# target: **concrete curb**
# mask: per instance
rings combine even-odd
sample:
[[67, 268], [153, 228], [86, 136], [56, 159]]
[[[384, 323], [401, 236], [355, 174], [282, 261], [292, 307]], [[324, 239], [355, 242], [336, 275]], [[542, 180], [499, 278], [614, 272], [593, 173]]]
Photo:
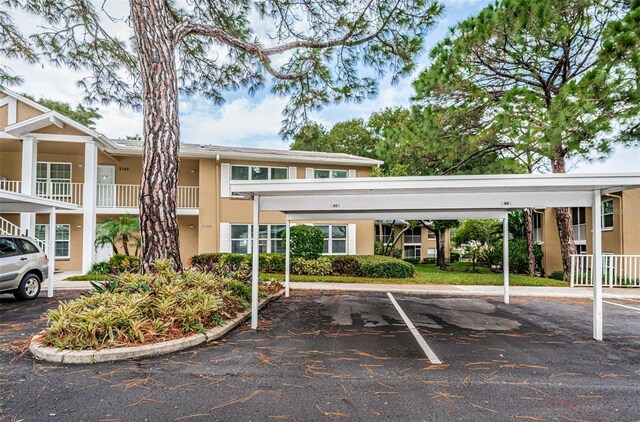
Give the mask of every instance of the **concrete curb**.
[[[212, 328], [203, 333], [168, 341], [139, 346], [110, 349], [77, 351], [69, 350], [61, 350], [54, 347], [44, 346], [42, 342], [42, 334], [35, 335], [31, 340], [30, 351], [36, 358], [55, 363], [72, 364], [88, 364], [118, 361], [140, 358], [145, 358], [168, 354], [196, 346], [202, 343], [218, 339], [237, 327], [250, 316], [252, 310], [248, 310], [221, 326]], [[284, 289], [262, 300], [259, 305], [260, 310], [270, 302], [284, 295]]]

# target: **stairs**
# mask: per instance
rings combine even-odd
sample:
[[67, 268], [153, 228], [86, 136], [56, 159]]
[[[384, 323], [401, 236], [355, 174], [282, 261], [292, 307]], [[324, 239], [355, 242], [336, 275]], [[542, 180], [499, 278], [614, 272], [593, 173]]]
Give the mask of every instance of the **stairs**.
[[[8, 220], [0, 216], [0, 235], [13, 236], [21, 236], [21, 232], [20, 227], [12, 223]], [[38, 239], [32, 238], [38, 246], [42, 251], [47, 251], [46, 243]]]

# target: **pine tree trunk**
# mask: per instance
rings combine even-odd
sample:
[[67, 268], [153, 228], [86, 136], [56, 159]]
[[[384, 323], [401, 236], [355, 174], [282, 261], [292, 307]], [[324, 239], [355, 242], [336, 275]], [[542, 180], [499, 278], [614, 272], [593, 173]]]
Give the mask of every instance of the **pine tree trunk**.
[[[560, 208], [555, 208], [556, 218], [556, 223], [559, 236], [564, 276], [564, 280], [568, 281], [570, 274], [571, 268], [570, 266], [571, 260], [570, 256], [576, 252], [574, 240], [574, 234], [572, 220], [571, 208], [565, 207]], [[565, 160], [565, 153], [561, 151], [558, 151], [556, 156], [552, 161], [552, 167], [553, 173], [566, 173]]]
[[179, 164], [179, 133], [178, 94], [173, 33], [168, 21], [165, 0], [130, 0], [132, 21], [136, 39], [143, 94], [144, 125], [143, 130], [143, 159], [140, 198], [141, 265], [143, 272], [151, 272], [151, 264], [155, 259], [166, 258], [170, 260], [174, 269], [179, 271], [182, 267], [179, 250], [176, 205], [176, 198]]
[[535, 276], [536, 264], [534, 252], [533, 235], [533, 209], [529, 208], [525, 208], [523, 211], [524, 225], [524, 233], [526, 241], [527, 250], [528, 256], [528, 276]]

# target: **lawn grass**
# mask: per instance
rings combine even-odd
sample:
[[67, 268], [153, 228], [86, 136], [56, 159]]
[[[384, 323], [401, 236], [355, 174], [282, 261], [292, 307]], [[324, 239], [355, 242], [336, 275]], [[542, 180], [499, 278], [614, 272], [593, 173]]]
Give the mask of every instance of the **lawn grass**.
[[[475, 285], [503, 285], [503, 278], [501, 273], [493, 273], [489, 268], [478, 268], [480, 273], [463, 272], [465, 268], [470, 268], [471, 263], [454, 263], [449, 267], [449, 271], [442, 271], [433, 264], [422, 264], [416, 265], [416, 273], [414, 278], [399, 279], [393, 278], [378, 278], [335, 276], [317, 276], [291, 275], [291, 281], [308, 282], [358, 283], [405, 284]], [[568, 287], [568, 282], [538, 277], [531, 277], [522, 275], [510, 274], [510, 285], [517, 286]], [[262, 274], [262, 278], [284, 280], [284, 274]]]

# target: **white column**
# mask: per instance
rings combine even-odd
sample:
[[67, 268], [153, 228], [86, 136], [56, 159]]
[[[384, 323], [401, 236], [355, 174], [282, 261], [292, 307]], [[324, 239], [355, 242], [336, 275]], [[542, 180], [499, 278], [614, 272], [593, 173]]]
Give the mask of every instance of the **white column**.
[[83, 242], [82, 269], [83, 273], [87, 273], [90, 269], [94, 261], [95, 249], [94, 244], [95, 240], [96, 220], [96, 202], [97, 168], [98, 148], [94, 142], [86, 142], [85, 147], [84, 178], [83, 191], [83, 200], [82, 204], [83, 210]]
[[55, 250], [56, 228], [56, 215], [55, 208], [52, 208], [49, 214], [49, 224], [48, 243], [47, 247], [48, 251], [47, 255], [49, 259], [48, 266], [48, 286], [47, 295], [49, 298], [53, 297], [54, 280], [55, 262]]
[[289, 297], [290, 293], [290, 221], [287, 217], [286, 221], [285, 240], [285, 297]]
[[504, 303], [507, 304], [509, 303], [509, 236], [508, 219], [507, 215], [503, 220], [503, 272], [504, 294]]
[[260, 200], [259, 196], [254, 196], [253, 217], [252, 246], [253, 259], [252, 266], [252, 305], [251, 328], [255, 330], [258, 325], [258, 303], [259, 299], [258, 294], [259, 260], [259, 218]]
[[594, 193], [592, 213], [593, 232], [592, 236], [593, 240], [593, 260], [592, 264], [593, 288], [593, 338], [599, 341], [603, 341], [603, 314], [602, 291], [602, 248], [601, 225], [601, 194], [600, 190], [595, 190]]
[[[36, 179], [37, 157], [37, 141], [32, 137], [25, 137], [22, 141], [22, 160], [21, 183], [21, 193], [29, 195], [36, 195]], [[27, 234], [33, 238], [35, 235], [35, 231], [36, 213], [20, 213], [20, 228], [22, 234]]]

